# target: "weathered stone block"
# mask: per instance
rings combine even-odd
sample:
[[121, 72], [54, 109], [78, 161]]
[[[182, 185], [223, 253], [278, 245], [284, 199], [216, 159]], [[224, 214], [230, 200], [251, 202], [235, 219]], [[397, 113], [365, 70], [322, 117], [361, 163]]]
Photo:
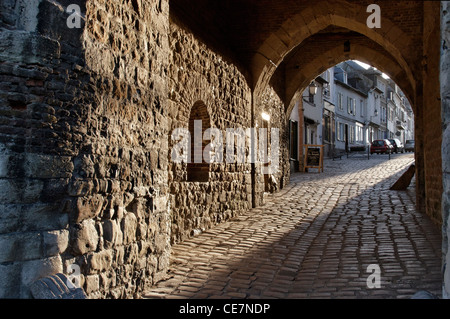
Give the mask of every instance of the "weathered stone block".
[[25, 261], [34, 259], [38, 259], [43, 257], [42, 245], [42, 237], [40, 233], [13, 233], [11, 234], [0, 235], [0, 263], [10, 262]]
[[128, 245], [125, 248], [125, 256], [124, 263], [128, 265], [132, 265], [137, 261], [139, 253], [139, 248], [136, 242], [132, 244]]
[[122, 246], [117, 246], [114, 248], [114, 252], [113, 257], [114, 257], [113, 261], [113, 265], [116, 267], [122, 265], [123, 265], [124, 261], [125, 251], [123, 244]]
[[77, 199], [76, 203], [75, 222], [79, 223], [84, 220], [93, 218], [99, 215], [103, 207], [104, 200], [103, 196], [98, 194], [87, 198], [81, 197]]
[[54, 59], [58, 59], [60, 56], [60, 47], [57, 41], [52, 40], [52, 39], [40, 36], [38, 34], [25, 32], [16, 32], [8, 30], [3, 30], [0, 34], [0, 59], [6, 61], [23, 63], [28, 64], [45, 64]]
[[95, 221], [91, 220], [84, 220], [81, 224], [77, 224], [73, 227], [72, 248], [73, 252], [77, 255], [82, 255], [86, 253], [91, 252], [96, 250], [99, 242], [99, 236], [96, 227]]
[[70, 178], [72, 175], [74, 169], [74, 165], [71, 157], [63, 156], [55, 156], [45, 155], [39, 154], [27, 153], [25, 161], [26, 176], [36, 178], [48, 179], [61, 178]]
[[406, 190], [409, 186], [415, 174], [415, 169], [416, 171], [415, 165], [411, 165], [408, 169], [400, 178], [395, 184], [391, 186], [390, 190]]
[[88, 295], [98, 291], [100, 287], [100, 282], [99, 275], [90, 275], [85, 277], [85, 282], [84, 289], [86, 293]]
[[17, 231], [21, 228], [20, 221], [20, 211], [24, 205], [16, 204], [0, 204], [0, 211], [2, 212], [0, 215], [0, 234], [4, 234]]
[[94, 177], [95, 173], [95, 165], [91, 157], [84, 155], [82, 157], [78, 157], [74, 159], [74, 167], [76, 171], [76, 172], [80, 177], [85, 178], [87, 177], [90, 178]]
[[22, 288], [17, 282], [17, 278], [20, 278], [22, 269], [22, 262], [17, 262], [15, 263], [10, 263], [0, 264], [0, 298], [17, 298], [17, 296], [20, 296], [20, 292]]
[[125, 245], [131, 243], [136, 240], [137, 220], [135, 214], [131, 213], [127, 213], [124, 217], [122, 221], [123, 239]]
[[69, 222], [69, 218], [68, 214], [63, 212], [63, 208], [62, 204], [57, 202], [53, 203], [40, 203], [29, 205], [21, 205], [19, 210], [20, 216], [20, 227], [21, 231], [49, 231], [57, 229], [63, 229], [67, 228]]
[[113, 246], [118, 246], [123, 244], [123, 234], [119, 224], [116, 220], [107, 220], [103, 222], [102, 223], [103, 234], [104, 244], [105, 248], [110, 248]]
[[143, 186], [137, 186], [139, 187], [134, 187], [134, 189], [133, 190], [137, 198], [138, 197], [145, 197], [149, 195], [151, 196], [150, 190], [149, 187]]
[[167, 196], [163, 196], [161, 197], [157, 197], [153, 198], [153, 210], [155, 213], [158, 212], [166, 212], [168, 209], [168, 200]]
[[113, 255], [112, 250], [104, 250], [100, 252], [90, 253], [87, 257], [89, 268], [89, 273], [95, 273], [102, 272], [107, 270], [111, 267], [112, 263], [112, 257]]
[[40, 198], [42, 202], [56, 202], [62, 199], [67, 193], [67, 186], [68, 188], [69, 179], [46, 179], [48, 180], [44, 180]]
[[117, 279], [115, 272], [113, 272], [109, 274], [105, 273], [100, 273], [99, 275], [100, 283], [99, 281], [100, 287], [101, 290], [107, 291], [116, 286], [116, 277]]
[[141, 221], [139, 223], [138, 221], [136, 237], [138, 240], [145, 239], [146, 239], [148, 231], [148, 226], [145, 222]]
[[155, 252], [159, 254], [164, 253], [170, 247], [170, 243], [169, 236], [165, 235], [167, 234], [162, 234], [158, 233], [156, 234], [155, 235]]
[[30, 180], [21, 178], [23, 179], [0, 179], [0, 202], [5, 203], [23, 203], [21, 204], [32, 203], [38, 201], [41, 195], [44, 185], [43, 181], [37, 180]]
[[57, 231], [43, 232], [43, 237], [44, 253], [46, 257], [55, 256], [64, 253], [68, 247], [69, 241], [69, 230], [61, 230]]
[[170, 264], [170, 250], [165, 250], [165, 252], [159, 257], [158, 262], [158, 270], [163, 272], [164, 273], [166, 272]]

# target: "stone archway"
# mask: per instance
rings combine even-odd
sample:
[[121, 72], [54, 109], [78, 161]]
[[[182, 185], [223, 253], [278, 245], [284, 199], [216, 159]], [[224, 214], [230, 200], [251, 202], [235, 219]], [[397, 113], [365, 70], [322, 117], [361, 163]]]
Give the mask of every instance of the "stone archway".
[[299, 65], [304, 58], [300, 53], [298, 56], [291, 58], [289, 62], [286, 62], [286, 67], [292, 69], [298, 68], [298, 72], [291, 72], [291, 76], [288, 76], [285, 71], [287, 85], [286, 90], [286, 106], [287, 114], [289, 114], [302, 91], [322, 72], [326, 69], [346, 60], [357, 60], [368, 63], [382, 71], [389, 70], [391, 74], [397, 74], [391, 78], [399, 85], [411, 101], [414, 101], [415, 94], [411, 84], [405, 78], [397, 75], [399, 74], [403, 75], [401, 68], [386, 56], [379, 52], [369, 47], [353, 43], [351, 52], [347, 53], [342, 52], [341, 46], [337, 46], [329, 50], [325, 51], [320, 55], [316, 57], [311, 61], [308, 61], [305, 68]]
[[[417, 205], [419, 209], [425, 212], [438, 224], [442, 223], [446, 213], [441, 207], [443, 182], [441, 158], [446, 155], [433, 145], [441, 145], [442, 141], [439, 77], [439, 49], [441, 42], [439, 38], [439, 21], [440, 3], [434, 2], [410, 4], [421, 11], [416, 20], [412, 17], [410, 27], [402, 26], [403, 22], [395, 17], [395, 10], [383, 16], [383, 27], [379, 30], [367, 28], [365, 5], [351, 5], [345, 1], [334, 1], [332, 6], [326, 6], [320, 3], [303, 8], [287, 17], [283, 17], [272, 29], [267, 31], [251, 59], [251, 68], [253, 76], [254, 104], [258, 104], [258, 96], [268, 87], [274, 87], [282, 98], [289, 113], [297, 96], [314, 78], [328, 67], [346, 59], [358, 59], [368, 62], [389, 74], [406, 93], [413, 106], [415, 117], [416, 146]], [[335, 45], [327, 46], [320, 42], [320, 33], [326, 33], [328, 43], [335, 41]], [[415, 29], [412, 20], [417, 21], [417, 25], [423, 25], [423, 29]], [[345, 42], [349, 42], [352, 47], [348, 50], [343, 47]], [[382, 11], [386, 12], [387, 8], [382, 6]], [[348, 29], [347, 35], [341, 29]], [[443, 247], [448, 247], [445, 239]], [[280, 89], [279, 82], [284, 82]]]
[[[182, 1], [172, 0], [180, 12], [205, 12], [189, 25], [222, 52], [227, 53], [230, 58], [249, 72], [247, 80], [252, 89], [252, 124], [255, 124], [263, 96], [276, 91], [276, 96], [283, 102], [286, 110], [290, 99], [286, 95], [285, 77], [277, 77], [277, 72], [282, 73], [283, 62], [295, 48], [322, 31], [329, 27], [344, 28], [360, 34], [364, 38], [370, 40], [371, 45], [359, 47], [361, 54], [354, 56], [363, 60], [376, 51], [379, 62], [374, 64], [389, 74], [405, 91], [415, 108], [417, 142], [419, 151], [416, 156], [418, 184], [418, 206], [438, 222], [442, 219], [441, 201], [442, 187], [442, 160], [441, 151], [436, 145], [442, 145], [441, 108], [439, 86], [439, 49], [441, 45], [439, 30], [440, 3], [428, 1], [390, 2], [386, 1], [380, 2], [382, 21], [382, 29], [371, 29], [367, 27], [366, 20], [369, 15], [365, 9], [374, 1], [318, 1], [312, 2], [291, 0], [282, 1], [239, 1], [239, 11], [233, 2], [217, 2], [199, 1], [188, 5]], [[306, 66], [309, 76], [299, 79], [290, 90], [289, 96], [293, 96], [297, 88], [302, 86], [322, 70], [312, 65]], [[217, 29], [210, 29], [218, 41], [202, 32], [202, 26], [213, 19]], [[323, 62], [324, 66], [332, 64], [322, 52], [318, 52], [317, 62]], [[338, 52], [334, 52], [339, 57], [343, 55]]]
[[[419, 197], [425, 210], [437, 220], [448, 205], [441, 206], [443, 165], [447, 176], [446, 147], [442, 142], [441, 109], [439, 86], [440, 22], [440, 3], [427, 1], [382, 1], [382, 29], [371, 29], [366, 26], [367, 8], [372, 0], [352, 1], [247, 0], [237, 1], [182, 0], [90, 1], [73, 0], [82, 8], [83, 23], [80, 28], [71, 29], [66, 25], [68, 1], [1, 1], [0, 30], [0, 71], [6, 84], [0, 88], [0, 101], [3, 105], [0, 140], [0, 181], [3, 197], [1, 275], [0, 297], [30, 297], [29, 286], [34, 279], [53, 273], [66, 271], [69, 265], [80, 263], [83, 267], [83, 286], [90, 296], [118, 298], [138, 296], [144, 287], [162, 278], [168, 269], [171, 241], [177, 233], [177, 240], [230, 218], [250, 207], [264, 183], [251, 173], [256, 168], [216, 165], [214, 173], [216, 185], [194, 185], [194, 192], [171, 201], [170, 195], [181, 191], [172, 183], [171, 166], [168, 160], [170, 130], [189, 117], [187, 110], [198, 100], [203, 100], [210, 110], [212, 123], [222, 129], [238, 126], [253, 127], [259, 120], [261, 109], [269, 109], [275, 124], [283, 123], [289, 100], [319, 69], [346, 57], [331, 47], [301, 67], [304, 75], [290, 78], [294, 86], [285, 85], [278, 74], [298, 47], [319, 35], [330, 33], [329, 27], [343, 28], [369, 42], [352, 42], [349, 57], [372, 58], [409, 92], [417, 112]], [[200, 206], [193, 212], [191, 203], [196, 201], [212, 209], [207, 211]], [[278, 178], [285, 183], [288, 172], [286, 168]]]
[[285, 18], [285, 22], [275, 27], [273, 31], [269, 33], [264, 41], [256, 50], [251, 63], [255, 92], [258, 92], [260, 87], [264, 87], [270, 80], [274, 72], [290, 52], [304, 41], [330, 26], [335, 26], [357, 32], [384, 48], [403, 69], [408, 79], [412, 82], [413, 78], [406, 52], [410, 52], [413, 42], [410, 37], [384, 15], [382, 21], [383, 29], [372, 29], [367, 26], [367, 6], [346, 1], [334, 1], [332, 6], [325, 1], [317, 1], [312, 5], [305, 5]]
[[[415, 111], [418, 152], [416, 158], [418, 183], [417, 198], [420, 208], [439, 223], [441, 221], [440, 194], [442, 187], [442, 178], [439, 172], [440, 153], [429, 145], [436, 143], [440, 144], [442, 132], [435, 128], [440, 126], [439, 90], [436, 82], [438, 78], [439, 42], [435, 35], [437, 34], [439, 5], [435, 3], [412, 3], [410, 9], [422, 10], [410, 16], [411, 22], [398, 21], [395, 15], [403, 12], [407, 8], [386, 3], [380, 4], [382, 12], [382, 29], [370, 29], [365, 22], [368, 16], [366, 4], [355, 4], [344, 1], [335, 1], [332, 6], [317, 2], [312, 5], [299, 5], [262, 32], [264, 36], [251, 59], [251, 66], [254, 82], [254, 103], [258, 104], [258, 97], [268, 87], [275, 85], [288, 110], [292, 105], [291, 101], [298, 89], [307, 86], [312, 78], [340, 60], [355, 58], [370, 59], [372, 64], [384, 70], [402, 87], [412, 104]], [[427, 12], [424, 31], [412, 26], [412, 21], [419, 21], [423, 12]], [[432, 92], [433, 99], [425, 96], [423, 92]], [[343, 46], [346, 42], [350, 44], [349, 50]], [[425, 128], [430, 134], [422, 134]]]

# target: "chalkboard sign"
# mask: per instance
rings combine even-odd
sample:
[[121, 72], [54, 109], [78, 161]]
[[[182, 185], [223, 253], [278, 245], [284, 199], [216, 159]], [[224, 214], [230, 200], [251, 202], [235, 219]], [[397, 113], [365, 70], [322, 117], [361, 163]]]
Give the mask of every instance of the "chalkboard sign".
[[309, 168], [317, 168], [318, 170], [323, 172], [323, 152], [324, 146], [322, 145], [305, 145], [305, 163], [304, 165], [305, 171]]

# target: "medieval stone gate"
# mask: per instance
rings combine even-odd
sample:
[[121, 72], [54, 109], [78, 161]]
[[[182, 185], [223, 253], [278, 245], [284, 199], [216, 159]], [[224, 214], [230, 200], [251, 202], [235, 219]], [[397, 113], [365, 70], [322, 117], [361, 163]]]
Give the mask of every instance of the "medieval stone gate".
[[[196, 167], [172, 161], [173, 131], [181, 127], [189, 128], [193, 112], [198, 112], [206, 128], [278, 128], [280, 132], [280, 163], [278, 171], [271, 178], [273, 191], [289, 182], [286, 118], [301, 93], [318, 74], [344, 60], [357, 59], [371, 64], [390, 75], [408, 96], [415, 111], [416, 135], [417, 201], [420, 208], [443, 227], [443, 275], [444, 297], [450, 292], [450, 277], [445, 268], [448, 248], [447, 224], [450, 201], [449, 100], [449, 1], [310, 1], [288, 0], [280, 1], [134, 0], [120, 1], [88, 0], [3, 0], [0, 5], [0, 212], [0, 297], [30, 297], [29, 285], [38, 278], [78, 267], [82, 285], [90, 297], [103, 298], [135, 297], [163, 276], [168, 267], [171, 245], [262, 203], [267, 183], [259, 163], [200, 163], [197, 168], [207, 174], [192, 174]], [[381, 22], [380, 28], [367, 25], [371, 4], [379, 5]], [[262, 113], [270, 115], [270, 122], [263, 118]]]

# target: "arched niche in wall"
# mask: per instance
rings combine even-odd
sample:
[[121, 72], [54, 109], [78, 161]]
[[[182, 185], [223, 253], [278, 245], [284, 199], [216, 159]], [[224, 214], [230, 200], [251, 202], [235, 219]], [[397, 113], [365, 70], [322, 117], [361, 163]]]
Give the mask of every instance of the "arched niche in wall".
[[210, 164], [205, 159], [204, 152], [205, 148], [209, 143], [209, 141], [203, 139], [204, 134], [207, 129], [211, 127], [211, 120], [205, 103], [201, 101], [196, 101], [191, 110], [189, 118], [190, 146], [189, 160], [187, 166], [187, 182], [207, 182], [209, 179]]

